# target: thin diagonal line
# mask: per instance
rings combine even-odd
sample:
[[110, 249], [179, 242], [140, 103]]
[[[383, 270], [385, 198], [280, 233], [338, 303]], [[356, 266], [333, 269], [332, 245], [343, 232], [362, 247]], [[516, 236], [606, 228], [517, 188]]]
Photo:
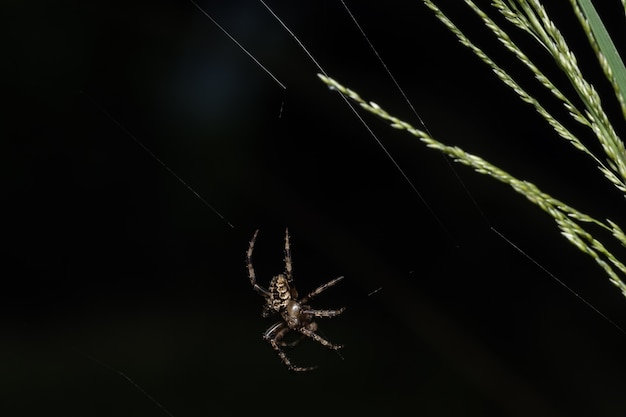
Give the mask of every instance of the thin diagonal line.
[[166, 414], [171, 417], [176, 417], [145, 390], [123, 372], [99, 360], [94, 357], [76, 349], [72, 349], [77, 353], [101, 366], [117, 374], [122, 377], [143, 394], [154, 404], [160, 408]]
[[493, 227], [489, 226], [491, 231], [497, 235], [534, 264], [555, 281], [566, 289], [577, 298], [593, 311], [617, 329], [622, 333], [626, 335], [626, 331], [623, 329], [606, 315], [571, 288], [550, 271], [529, 255], [501, 233]]
[[193, 0], [188, 0], [196, 7], [208, 18], [232, 41], [244, 52], [261, 68], [284, 90], [286, 89], [286, 86], [282, 83], [255, 57], [239, 42], [224, 28], [212, 17], [199, 5]]
[[210, 209], [229, 226], [234, 229], [234, 225], [230, 222], [213, 206], [200, 195], [178, 175], [171, 169], [134, 135], [127, 129], [123, 125], [86, 93], [82, 92], [93, 104], [125, 133], [129, 137], [138, 145], [160, 165], [183, 185], [205, 205]]

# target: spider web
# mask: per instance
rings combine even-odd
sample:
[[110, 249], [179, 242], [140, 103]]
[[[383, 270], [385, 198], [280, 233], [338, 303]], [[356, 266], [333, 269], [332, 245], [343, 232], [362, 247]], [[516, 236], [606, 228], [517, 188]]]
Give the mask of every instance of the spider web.
[[[201, 415], [220, 412], [308, 409], [310, 414], [409, 409], [428, 415], [550, 415], [602, 415], [623, 407], [623, 335], [548, 277], [547, 270], [609, 317], [621, 317], [623, 302], [591, 263], [564, 242], [544, 215], [500, 185], [457, 166], [374, 119], [363, 115], [367, 128], [342, 101], [318, 82], [312, 57], [330, 75], [408, 121], [422, 119], [433, 133], [592, 209], [617, 207], [609, 217], [618, 220], [621, 204], [590, 178], [593, 167], [564, 172], [569, 165], [579, 167], [539, 124], [528, 109], [514, 101], [452, 38], [420, 4], [329, 1], [266, 3], [292, 34], [259, 2], [173, 2], [84, 4], [69, 24], [91, 43], [69, 42], [81, 59], [70, 60], [73, 74], [36, 101], [37, 113], [29, 140], [15, 149], [33, 163], [15, 172], [28, 185], [9, 190], [7, 199], [19, 226], [9, 235], [21, 272], [4, 305], [17, 316], [6, 344], [5, 385], [16, 409], [70, 415]], [[316, 308], [349, 305], [343, 317], [318, 322], [327, 339], [346, 345], [342, 360], [311, 341], [288, 353], [300, 365], [320, 365], [315, 374], [290, 375], [259, 335], [271, 324], [260, 317], [261, 301], [248, 286], [243, 255], [254, 228], [263, 234], [255, 249], [255, 268], [262, 284], [282, 270], [282, 232], [290, 227], [296, 285], [302, 294], [341, 274], [347, 279], [315, 301]], [[42, 8], [35, 19], [54, 41], [65, 32], [53, 30]], [[79, 91], [84, 90], [110, 117], [95, 108]], [[387, 68], [380, 65], [368, 42], [375, 47]], [[86, 361], [68, 345], [95, 359]], [[491, 231], [510, 239], [520, 252]], [[25, 397], [47, 399], [27, 404]]]

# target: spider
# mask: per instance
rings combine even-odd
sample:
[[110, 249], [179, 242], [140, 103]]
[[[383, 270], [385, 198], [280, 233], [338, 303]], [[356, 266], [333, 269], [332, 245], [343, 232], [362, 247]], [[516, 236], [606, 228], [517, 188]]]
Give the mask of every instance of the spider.
[[[263, 339], [268, 342], [277, 353], [286, 367], [292, 371], [306, 371], [313, 370], [317, 366], [307, 367], [301, 367], [293, 365], [283, 350], [284, 347], [293, 347], [306, 336], [329, 348], [335, 350], [341, 349], [342, 345], [335, 345], [316, 333], [317, 325], [313, 318], [333, 317], [342, 313], [346, 307], [335, 310], [320, 310], [312, 309], [308, 304], [309, 300], [341, 281], [343, 276], [334, 279], [322, 285], [302, 298], [298, 299], [298, 294], [293, 282], [289, 235], [286, 228], [284, 253], [285, 271], [272, 278], [268, 289], [257, 284], [251, 257], [259, 230], [256, 230], [250, 242], [246, 255], [246, 261], [250, 282], [256, 292], [265, 298], [265, 304], [261, 315], [265, 318], [275, 315], [279, 315], [279, 320], [267, 329], [263, 335]], [[292, 342], [286, 342], [282, 339], [291, 331], [300, 333], [301, 337]]]

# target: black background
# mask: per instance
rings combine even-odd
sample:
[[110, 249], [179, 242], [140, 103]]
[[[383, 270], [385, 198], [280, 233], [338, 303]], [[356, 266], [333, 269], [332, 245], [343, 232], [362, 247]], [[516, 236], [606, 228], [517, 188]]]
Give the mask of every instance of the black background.
[[[2, 193], [3, 287], [1, 292], [0, 389], [8, 415], [164, 416], [149, 395], [176, 416], [271, 414], [339, 415], [407, 411], [424, 416], [588, 416], [619, 415], [626, 407], [626, 335], [551, 277], [551, 273], [621, 327], [626, 327], [626, 301], [595, 263], [565, 241], [547, 215], [502, 184], [447, 161], [412, 138], [365, 114], [364, 118], [422, 196], [414, 190], [343, 101], [316, 79], [317, 68], [261, 3], [253, 1], [208, 1], [200, 4], [288, 88], [284, 90], [189, 1], [16, 3], [8, 8], [3, 87]], [[601, 176], [593, 163], [574, 151], [449, 34], [420, 2], [395, 1], [349, 4], [358, 20], [435, 137], [479, 155], [586, 213], [623, 223], [624, 199]], [[414, 125], [420, 125], [338, 1], [268, 2], [331, 76]], [[253, 259], [261, 285], [281, 270], [284, 227], [291, 232], [296, 282], [301, 294], [341, 274], [347, 278], [314, 302], [317, 307], [349, 307], [342, 317], [320, 321], [321, 331], [330, 341], [346, 344], [340, 356], [308, 341], [289, 353], [295, 364], [321, 366], [312, 373], [290, 374], [260, 336], [269, 323], [260, 317], [262, 301], [250, 288], [243, 258], [254, 229], [261, 229]], [[539, 97], [549, 98], [485, 33], [471, 13], [459, 4], [446, 11]], [[583, 43], [566, 1], [550, 9], [574, 45]], [[586, 48], [580, 47], [578, 60], [606, 98], [611, 95]], [[601, 10], [617, 39], [624, 39], [623, 11], [617, 3]], [[224, 216], [225, 222], [135, 142], [131, 134]], [[517, 33], [550, 75], [564, 81], [540, 49]], [[569, 125], [596, 151], [590, 132]], [[604, 104], [615, 120], [622, 120], [612, 99]], [[511, 240], [523, 253], [490, 230], [491, 226]], [[610, 244], [619, 257], [624, 251]]]

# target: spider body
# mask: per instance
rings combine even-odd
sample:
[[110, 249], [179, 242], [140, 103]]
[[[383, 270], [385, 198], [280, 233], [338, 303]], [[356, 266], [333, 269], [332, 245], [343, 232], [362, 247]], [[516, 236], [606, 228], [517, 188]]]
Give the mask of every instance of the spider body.
[[[300, 299], [293, 281], [290, 245], [288, 229], [285, 233], [285, 245], [284, 252], [285, 272], [273, 277], [267, 289], [257, 284], [256, 277], [251, 258], [258, 233], [258, 229], [252, 237], [246, 255], [246, 261], [250, 282], [256, 292], [265, 298], [265, 303], [262, 313], [263, 317], [279, 316], [280, 320], [268, 328], [263, 335], [263, 339], [267, 341], [277, 353], [287, 368], [293, 371], [309, 371], [316, 367], [300, 367], [293, 365], [282, 348], [295, 346], [303, 337], [308, 337], [333, 350], [339, 349], [343, 346], [333, 344], [316, 333], [317, 325], [313, 319], [323, 317], [331, 317], [341, 314], [346, 308], [334, 310], [319, 310], [313, 309], [308, 305], [308, 301], [328, 288], [338, 283], [343, 277], [336, 278], [324, 284]], [[302, 337], [293, 342], [289, 343], [282, 340], [290, 332], [299, 332]]]

